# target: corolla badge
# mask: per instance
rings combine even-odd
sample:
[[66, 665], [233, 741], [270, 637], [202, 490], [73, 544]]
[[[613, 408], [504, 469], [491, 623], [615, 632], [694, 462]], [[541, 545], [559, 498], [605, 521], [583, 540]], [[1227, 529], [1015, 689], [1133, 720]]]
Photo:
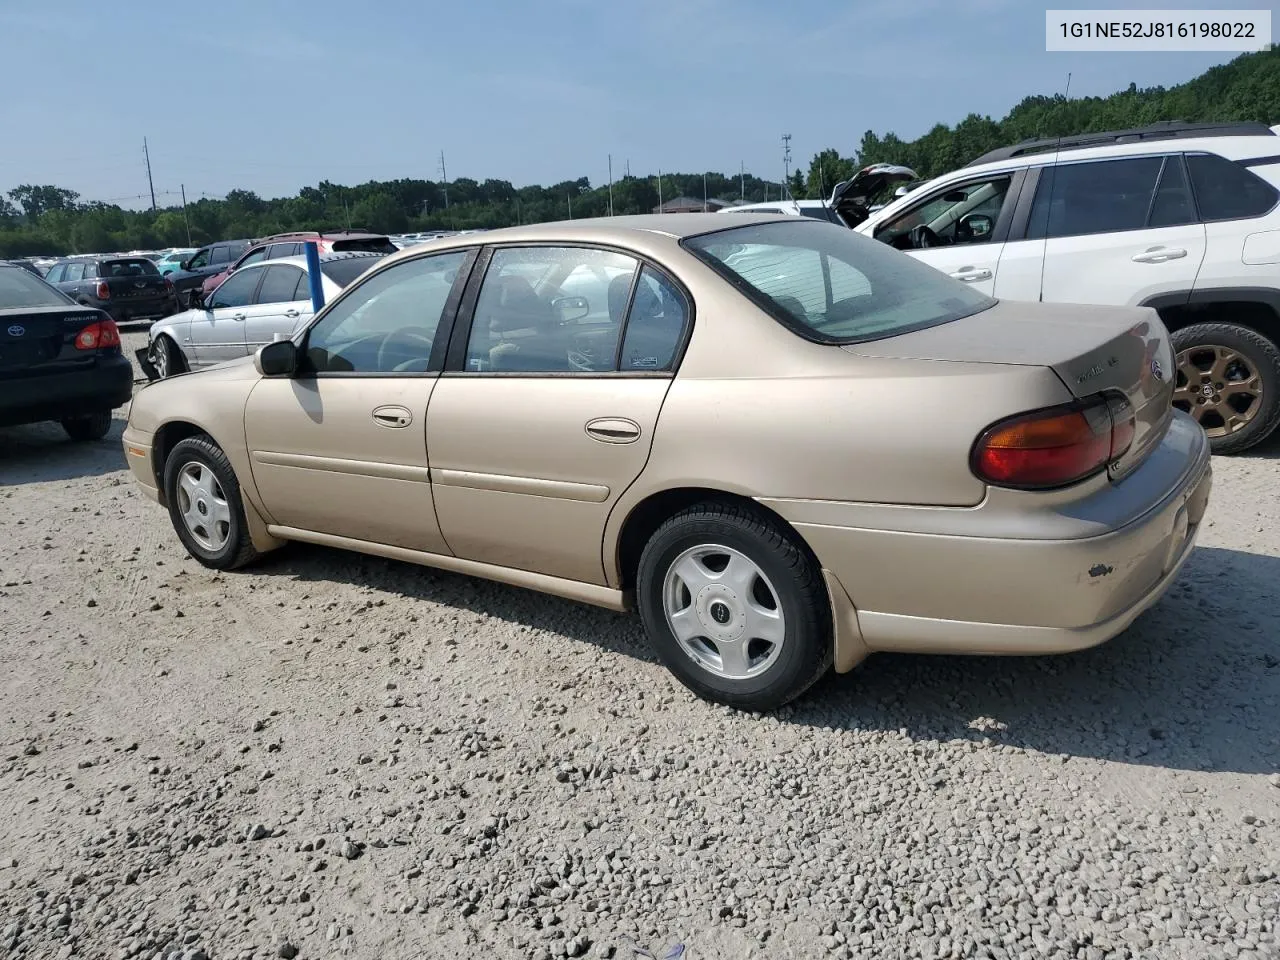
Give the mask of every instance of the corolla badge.
[[7, 333], [12, 337], [21, 337], [25, 335], [25, 327], [19, 324], [13, 324], [7, 328]]

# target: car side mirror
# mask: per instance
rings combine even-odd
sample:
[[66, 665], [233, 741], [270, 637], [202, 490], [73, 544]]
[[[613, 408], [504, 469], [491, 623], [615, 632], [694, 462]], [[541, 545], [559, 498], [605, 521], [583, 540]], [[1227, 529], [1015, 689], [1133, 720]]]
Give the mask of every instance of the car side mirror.
[[993, 222], [991, 217], [984, 214], [970, 214], [962, 218], [961, 224], [974, 239], [979, 239], [987, 237], [991, 234], [993, 227]]
[[551, 305], [561, 323], [568, 323], [585, 318], [590, 312], [589, 303], [586, 297], [579, 296], [560, 297], [552, 301]]
[[254, 367], [261, 376], [290, 376], [296, 372], [298, 365], [298, 346], [291, 340], [278, 340], [264, 345], [258, 349], [254, 356]]

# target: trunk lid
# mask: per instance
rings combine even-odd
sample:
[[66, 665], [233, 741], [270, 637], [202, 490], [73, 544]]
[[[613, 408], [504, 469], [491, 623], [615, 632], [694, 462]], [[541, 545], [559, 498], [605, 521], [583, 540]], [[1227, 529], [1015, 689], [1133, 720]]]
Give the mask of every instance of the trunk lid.
[[[1004, 301], [983, 312], [953, 322], [883, 340], [843, 347], [859, 356], [1049, 367], [1076, 399], [1103, 393], [1123, 395], [1133, 409], [1136, 433], [1130, 449], [1107, 469], [1114, 480], [1122, 477], [1138, 465], [1162, 437], [1172, 416], [1172, 394], [1175, 376], [1172, 347], [1168, 332], [1154, 310], [1143, 308], [1087, 306]], [[1011, 416], [1023, 411], [1010, 409]]]
[[908, 167], [885, 163], [876, 163], [862, 168], [850, 179], [837, 184], [833, 190], [830, 205], [850, 228], [854, 228], [866, 219], [870, 211], [871, 201], [891, 184], [919, 180], [918, 175]]
[[97, 350], [77, 350], [74, 345], [75, 337], [85, 327], [107, 318], [99, 310], [69, 304], [64, 306], [26, 307], [0, 310], [0, 376], [12, 377], [62, 371], [93, 364]]

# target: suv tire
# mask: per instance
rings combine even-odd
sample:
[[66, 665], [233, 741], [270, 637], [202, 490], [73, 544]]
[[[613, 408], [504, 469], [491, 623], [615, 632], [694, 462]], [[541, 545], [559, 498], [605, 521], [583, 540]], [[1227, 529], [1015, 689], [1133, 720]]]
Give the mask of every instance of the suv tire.
[[1219, 455], [1239, 453], [1266, 439], [1280, 423], [1280, 347], [1250, 327], [1224, 322], [1206, 322], [1175, 330], [1171, 337], [1176, 355], [1175, 406], [1195, 416], [1208, 433], [1212, 452]]

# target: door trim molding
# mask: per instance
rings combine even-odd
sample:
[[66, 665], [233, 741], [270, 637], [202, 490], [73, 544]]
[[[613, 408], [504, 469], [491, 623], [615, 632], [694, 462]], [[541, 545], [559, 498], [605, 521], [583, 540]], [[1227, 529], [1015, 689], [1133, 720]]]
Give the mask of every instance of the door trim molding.
[[631, 593], [604, 586], [450, 556], [438, 555], [401, 547], [276, 525], [268, 525], [268, 533], [280, 539], [306, 542], [380, 556], [478, 577], [590, 604], [619, 612], [626, 612], [632, 608]]
[[378, 478], [431, 483], [431, 473], [426, 466], [327, 457], [267, 451], [252, 451], [252, 459], [258, 464], [341, 473]]
[[437, 468], [431, 468], [430, 473], [431, 481], [438, 486], [458, 487], [496, 492], [519, 494], [603, 504], [609, 498], [610, 490], [609, 486], [538, 478], [510, 476]]

